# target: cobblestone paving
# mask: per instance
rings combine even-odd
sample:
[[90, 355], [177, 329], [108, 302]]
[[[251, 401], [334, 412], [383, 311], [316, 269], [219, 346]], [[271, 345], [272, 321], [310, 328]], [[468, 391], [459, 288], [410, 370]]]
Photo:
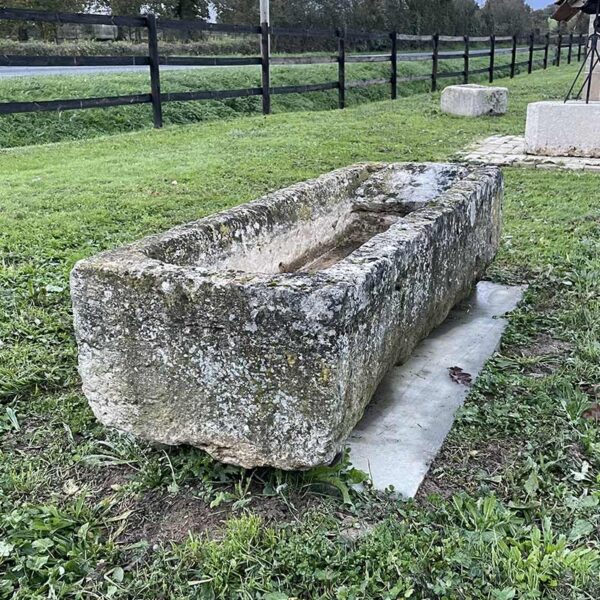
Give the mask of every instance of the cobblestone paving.
[[488, 138], [470, 147], [459, 155], [461, 160], [478, 164], [488, 164], [502, 166], [523, 166], [541, 169], [561, 169], [600, 172], [600, 158], [558, 157], [527, 155], [525, 151], [525, 145], [524, 138], [519, 136], [505, 136], [497, 135]]

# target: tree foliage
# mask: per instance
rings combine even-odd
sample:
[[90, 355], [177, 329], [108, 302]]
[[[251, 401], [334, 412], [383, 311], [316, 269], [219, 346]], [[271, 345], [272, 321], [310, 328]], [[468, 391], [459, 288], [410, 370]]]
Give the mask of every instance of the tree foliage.
[[[396, 0], [271, 0], [272, 23], [282, 26], [300, 25], [310, 27], [345, 27], [355, 29], [398, 31], [406, 33], [431, 33], [436, 31], [453, 34], [477, 33], [481, 28], [481, 11], [476, 0]], [[258, 22], [258, 0], [217, 0], [215, 4], [220, 20], [231, 23]]]
[[[525, 34], [533, 30], [544, 33], [549, 29], [549, 9], [533, 11], [524, 0], [487, 0], [483, 6], [476, 0], [271, 0], [271, 15], [273, 23], [280, 26], [327, 27], [345, 27], [355, 29], [390, 31], [396, 30], [405, 33], [423, 34], [442, 33], [452, 35], [484, 35], [494, 33], [500, 35]], [[226, 23], [257, 23], [259, 19], [259, 0], [215, 0], [214, 4], [217, 10], [219, 20]]]
[[186, 19], [207, 18], [209, 15], [209, 10], [210, 0], [102, 0], [97, 0], [96, 4], [116, 15], [132, 15], [150, 12], [169, 18]]
[[[475, 0], [271, 0], [271, 16], [273, 24], [284, 26], [319, 27], [387, 31], [418, 34], [444, 33], [450, 35], [481, 35], [495, 33], [500, 35], [525, 34], [533, 30], [543, 34], [550, 25], [548, 9], [533, 11], [524, 0], [487, 0], [483, 6]], [[214, 9], [220, 22], [228, 23], [255, 24], [259, 22], [259, 0], [11, 0], [12, 7], [69, 12], [108, 12], [113, 14], [128, 15], [150, 12], [169, 18], [184, 19], [207, 19]], [[40, 25], [38, 29], [44, 37], [51, 37], [52, 26]], [[18, 25], [0, 24], [1, 31], [14, 33]], [[570, 27], [577, 28], [575, 21]]]
[[[7, 3], [12, 8], [61, 12], [84, 12], [88, 7], [88, 0], [11, 0]], [[0, 23], [0, 34], [5, 35], [17, 36], [21, 40], [27, 40], [29, 35], [29, 31], [25, 23], [19, 22], [4, 21]], [[56, 27], [50, 24], [37, 23], [37, 28], [38, 32], [41, 37], [50, 39], [56, 36]]]
[[532, 10], [525, 2], [525, 0], [487, 0], [482, 10], [482, 16], [487, 32], [494, 33], [501, 35], [509, 35], [513, 34], [522, 35], [531, 31], [532, 26], [532, 22], [531, 18]]

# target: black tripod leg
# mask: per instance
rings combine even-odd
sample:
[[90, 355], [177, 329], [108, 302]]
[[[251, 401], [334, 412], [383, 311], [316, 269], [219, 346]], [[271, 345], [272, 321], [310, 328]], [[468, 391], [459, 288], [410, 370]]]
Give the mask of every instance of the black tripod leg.
[[[589, 51], [586, 51], [586, 53], [581, 66], [573, 83], [566, 97], [565, 102], [571, 99], [572, 93], [580, 77], [586, 66], [589, 56]], [[576, 97], [578, 99], [586, 84], [585, 81], [583, 85]]]
[[598, 53], [597, 40], [595, 40], [593, 52], [590, 62], [590, 67], [589, 74], [587, 80], [586, 103], [590, 102], [594, 73], [597, 67], [600, 62], [600, 56]]

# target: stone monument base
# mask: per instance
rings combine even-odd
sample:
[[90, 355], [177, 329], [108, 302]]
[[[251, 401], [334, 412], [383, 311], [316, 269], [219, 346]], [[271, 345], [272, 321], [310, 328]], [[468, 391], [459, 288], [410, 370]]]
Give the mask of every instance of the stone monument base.
[[508, 106], [508, 92], [507, 88], [486, 86], [471, 84], [466, 85], [457, 85], [449, 86], [443, 90], [441, 97], [441, 108], [443, 112], [457, 116], [476, 117], [491, 115], [502, 115], [506, 113]]
[[543, 101], [528, 105], [526, 132], [525, 137], [527, 154], [549, 156], [600, 157], [600, 101], [592, 102], [587, 104], [583, 101], [572, 101], [565, 103], [561, 101]]

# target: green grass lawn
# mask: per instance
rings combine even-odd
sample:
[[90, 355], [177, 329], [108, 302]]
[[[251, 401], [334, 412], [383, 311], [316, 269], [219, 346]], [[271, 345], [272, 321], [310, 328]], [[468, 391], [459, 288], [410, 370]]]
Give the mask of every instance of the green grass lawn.
[[[88, 138], [96, 136], [152, 128], [152, 108], [148, 104], [135, 106], [54, 113], [20, 114], [0, 116], [0, 148]], [[0, 102], [66, 99], [149, 93], [149, 77], [148, 72], [81, 75], [0, 78]], [[201, 90], [218, 90], [260, 87], [260, 66], [239, 68], [215, 68], [195, 70], [161, 71], [162, 92], [185, 92]], [[180, 102], [166, 103], [164, 107], [165, 124], [185, 124], [260, 114], [262, 105], [261, 97], [254, 96], [220, 101]], [[338, 81], [338, 67], [334, 64], [272, 67], [272, 86], [300, 85]], [[273, 112], [308, 111], [336, 109], [338, 105], [338, 91], [273, 96]], [[390, 84], [348, 89], [347, 102], [350, 107], [367, 102], [383, 100], [390, 97]], [[390, 78], [390, 65], [384, 63], [347, 65], [347, 81]], [[420, 76], [431, 72], [431, 61], [423, 62], [400, 62], [399, 77]], [[399, 95], [404, 96], [429, 90], [430, 81], [399, 84]], [[463, 68], [462, 60], [441, 60], [440, 73], [458, 72]], [[508, 76], [509, 70], [500, 66], [510, 63], [510, 56], [500, 54], [497, 58], [497, 77]], [[489, 59], [475, 57], [471, 62], [471, 69], [483, 68], [489, 64]], [[457, 78], [440, 78], [440, 85], [455, 83]], [[485, 73], [473, 76], [473, 81], [480, 81], [486, 78]], [[525, 60], [522, 54], [518, 60]]]
[[477, 381], [417, 501], [405, 502], [351, 485], [361, 478], [346, 463], [300, 475], [269, 470], [245, 471], [220, 464], [191, 448], [156, 449], [98, 425], [79, 390], [67, 278], [76, 259], [252, 199], [266, 192], [357, 161], [447, 160], [471, 141], [496, 133], [522, 133], [527, 101], [562, 96], [574, 74], [574, 67], [517, 77], [511, 83], [511, 109], [506, 117], [470, 120], [440, 114], [438, 95], [414, 95], [400, 100], [366, 104], [347, 110], [258, 116], [117, 135], [90, 140], [0, 151], [0, 409], [0, 598], [255, 599], [370, 599], [423, 598], [508, 600], [526, 598], [594, 599], [600, 597], [600, 437], [597, 422], [589, 418], [600, 394], [600, 254], [599, 175], [507, 168], [505, 227], [501, 251], [488, 276], [495, 281], [529, 284], [524, 303], [512, 316], [502, 346]]

